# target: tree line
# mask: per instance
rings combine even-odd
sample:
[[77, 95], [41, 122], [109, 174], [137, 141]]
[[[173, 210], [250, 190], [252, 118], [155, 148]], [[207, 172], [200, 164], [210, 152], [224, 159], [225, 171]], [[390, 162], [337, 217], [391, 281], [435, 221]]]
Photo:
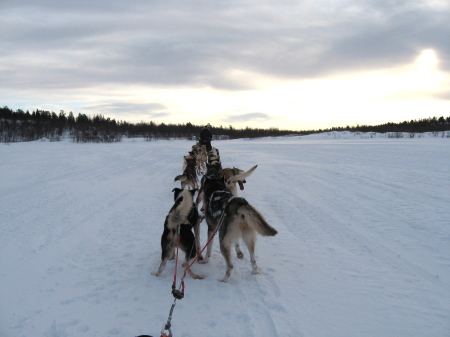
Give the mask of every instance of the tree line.
[[[62, 110], [58, 113], [37, 109], [31, 113], [20, 109], [14, 111], [6, 106], [0, 109], [0, 142], [8, 142], [31, 141], [47, 138], [51, 141], [58, 141], [66, 137], [76, 142], [120, 142], [123, 137], [142, 137], [148, 140], [177, 138], [193, 140], [198, 136], [203, 126], [190, 123], [182, 124], [170, 124], [149, 122], [131, 123], [124, 121], [117, 121], [101, 115], [88, 116], [80, 113], [75, 116], [71, 111], [67, 114]], [[375, 126], [363, 125], [340, 127], [333, 127], [329, 129], [309, 130], [302, 131], [282, 130], [275, 128], [262, 129], [249, 127], [238, 129], [231, 126], [225, 127], [211, 127], [214, 140], [222, 139], [274, 137], [293, 135], [303, 135], [328, 131], [376, 132], [383, 133], [398, 133], [405, 132], [416, 133], [450, 131], [450, 117], [431, 117], [417, 120], [406, 121], [399, 123], [387, 123]]]
[[415, 120], [405, 121], [398, 123], [387, 123], [373, 126], [367, 125], [348, 126], [344, 128], [342, 127], [333, 127], [328, 131], [341, 131], [364, 132], [393, 133], [405, 132], [412, 133], [437, 132], [446, 131], [450, 130], [450, 116], [446, 118], [442, 116], [440, 117], [432, 117]]
[[[71, 111], [67, 114], [62, 110], [58, 113], [37, 109], [31, 113], [20, 109], [14, 111], [6, 106], [0, 109], [0, 142], [8, 142], [31, 141], [47, 138], [51, 141], [58, 141], [65, 137], [69, 137], [76, 142], [119, 142], [124, 137], [142, 137], [148, 140], [180, 138], [191, 140], [197, 138], [204, 125], [195, 125], [191, 123], [181, 124], [167, 124], [163, 123], [157, 124], [152, 121], [148, 122], [133, 123], [107, 118], [102, 115], [89, 116], [79, 113], [76, 117]], [[285, 136], [291, 134], [301, 134], [297, 132], [275, 128], [264, 129], [247, 127], [243, 129], [237, 129], [231, 126], [227, 127], [210, 127], [214, 140], [221, 139], [252, 138]]]

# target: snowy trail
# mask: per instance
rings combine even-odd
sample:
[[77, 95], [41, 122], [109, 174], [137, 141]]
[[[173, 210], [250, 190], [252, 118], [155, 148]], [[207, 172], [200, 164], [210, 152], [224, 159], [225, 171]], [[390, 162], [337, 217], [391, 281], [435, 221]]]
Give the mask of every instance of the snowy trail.
[[[235, 268], [228, 284], [218, 282], [225, 272], [225, 265], [216, 240], [211, 261], [205, 265], [194, 264], [194, 270], [207, 276], [205, 280], [186, 279], [186, 298], [177, 302], [173, 320], [174, 336], [446, 336], [450, 333], [450, 149], [447, 138], [361, 139], [345, 134], [339, 139], [323, 134], [299, 138], [216, 141], [223, 165], [247, 170], [258, 163], [257, 168], [240, 194], [259, 210], [279, 233], [275, 238], [258, 238], [255, 255], [262, 275], [252, 275], [246, 247], [244, 261], [234, 259]], [[0, 145], [0, 336], [133, 336], [146, 333], [157, 336], [173, 302], [170, 292], [174, 265], [172, 260], [160, 278], [149, 275], [159, 266], [160, 251], [159, 244], [164, 218], [172, 204], [173, 178], [181, 172], [182, 159], [193, 143], [188, 141], [167, 141], [147, 142], [130, 140], [119, 144], [86, 144], [37, 142]], [[202, 243], [206, 242], [206, 224], [201, 224]]]

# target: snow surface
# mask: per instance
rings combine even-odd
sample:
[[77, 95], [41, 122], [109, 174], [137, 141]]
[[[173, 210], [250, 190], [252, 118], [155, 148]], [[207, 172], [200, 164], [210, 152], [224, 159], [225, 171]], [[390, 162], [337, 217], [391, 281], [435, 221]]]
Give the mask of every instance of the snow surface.
[[[256, 256], [261, 275], [252, 275], [247, 250], [244, 261], [234, 258], [235, 269], [228, 284], [218, 281], [226, 272], [216, 239], [210, 264], [194, 264], [194, 271], [208, 276], [203, 281], [186, 277], [186, 298], [176, 302], [172, 323], [173, 336], [359, 336], [450, 336], [450, 139], [439, 137], [389, 139], [375, 134], [359, 135], [343, 132], [289, 138], [216, 141], [212, 143], [220, 150], [223, 166], [246, 169], [259, 165], [240, 194], [259, 210], [279, 233], [276, 237], [257, 239]], [[165, 217], [173, 203], [172, 189], [180, 185], [172, 181], [181, 171], [183, 158], [194, 143], [183, 140], [146, 142], [136, 139], [113, 144], [79, 144], [68, 141], [0, 144], [0, 337], [131, 336], [145, 334], [159, 336], [173, 302], [171, 291], [174, 261], [170, 261], [160, 277], [151, 276], [160, 263], [160, 238]], [[202, 223], [202, 243], [206, 243], [206, 224]]]

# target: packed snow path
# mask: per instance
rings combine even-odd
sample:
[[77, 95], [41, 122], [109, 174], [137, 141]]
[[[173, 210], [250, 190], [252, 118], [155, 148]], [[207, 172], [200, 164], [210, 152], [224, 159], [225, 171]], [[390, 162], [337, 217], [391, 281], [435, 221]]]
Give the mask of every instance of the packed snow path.
[[[310, 336], [314, 337], [450, 336], [450, 141], [444, 138], [362, 139], [353, 134], [339, 134], [273, 139], [220, 141], [212, 142], [220, 151], [223, 166], [247, 169], [259, 165], [240, 194], [259, 210], [279, 233], [276, 237], [258, 238], [256, 256], [261, 275], [252, 275], [245, 245], [243, 261], [234, 258], [235, 269], [228, 285], [217, 281], [225, 274], [225, 265], [216, 240], [210, 264], [192, 266], [195, 271], [207, 276], [205, 280], [186, 279], [186, 298], [177, 302], [172, 323], [173, 336]], [[160, 240], [164, 219], [173, 202], [172, 189], [180, 186], [172, 180], [181, 173], [183, 157], [193, 145], [192, 141], [157, 141], [128, 140], [115, 144], [78, 144], [67, 141], [55, 143], [43, 142], [0, 144], [0, 337], [129, 336], [144, 334], [158, 336], [174, 298], [170, 295], [174, 261], [169, 262], [161, 277], [150, 276], [160, 263]], [[201, 223], [202, 243], [206, 242], [206, 223]]]

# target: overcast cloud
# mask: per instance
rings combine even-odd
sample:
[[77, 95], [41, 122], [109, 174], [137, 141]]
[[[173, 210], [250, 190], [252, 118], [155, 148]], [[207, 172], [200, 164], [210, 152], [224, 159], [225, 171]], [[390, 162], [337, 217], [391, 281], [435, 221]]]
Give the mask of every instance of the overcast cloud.
[[[133, 115], [136, 106], [141, 113], [170, 115], [166, 102], [155, 101], [149, 96], [147, 102], [137, 102], [135, 107], [127, 106], [120, 97], [105, 97], [105, 91], [116, 86], [136, 86], [159, 89], [192, 88], [205, 88], [235, 92], [256, 90], [261, 85], [255, 78], [272, 78], [281, 81], [306, 80], [355, 72], [390, 68], [413, 62], [422, 50], [431, 49], [439, 56], [439, 69], [446, 73], [450, 72], [450, 6], [448, 0], [348, 1], [321, 0], [317, 1], [117, 1], [82, 0], [72, 1], [47, 1], [0, 0], [0, 89], [7, 94], [0, 94], [0, 104], [13, 106], [19, 102], [18, 94], [29, 95], [38, 91], [43, 100], [34, 104], [56, 104], [45, 100], [45, 94], [57, 91], [69, 93], [80, 92], [103, 96], [103, 101], [80, 102], [80, 106], [94, 111], [113, 112], [126, 110]], [[102, 88], [102, 94], [90, 93], [90, 88]], [[448, 100], [448, 90], [435, 95]], [[253, 74], [257, 77], [235, 76], [238, 72]], [[262, 111], [260, 117], [271, 119], [268, 114]], [[252, 117], [247, 111], [242, 118]]]
[[268, 114], [255, 112], [256, 113], [248, 113], [233, 115], [228, 115], [226, 118], [222, 119], [227, 123], [244, 122], [248, 122], [253, 121], [251, 122], [266, 121], [271, 119], [271, 118]]

